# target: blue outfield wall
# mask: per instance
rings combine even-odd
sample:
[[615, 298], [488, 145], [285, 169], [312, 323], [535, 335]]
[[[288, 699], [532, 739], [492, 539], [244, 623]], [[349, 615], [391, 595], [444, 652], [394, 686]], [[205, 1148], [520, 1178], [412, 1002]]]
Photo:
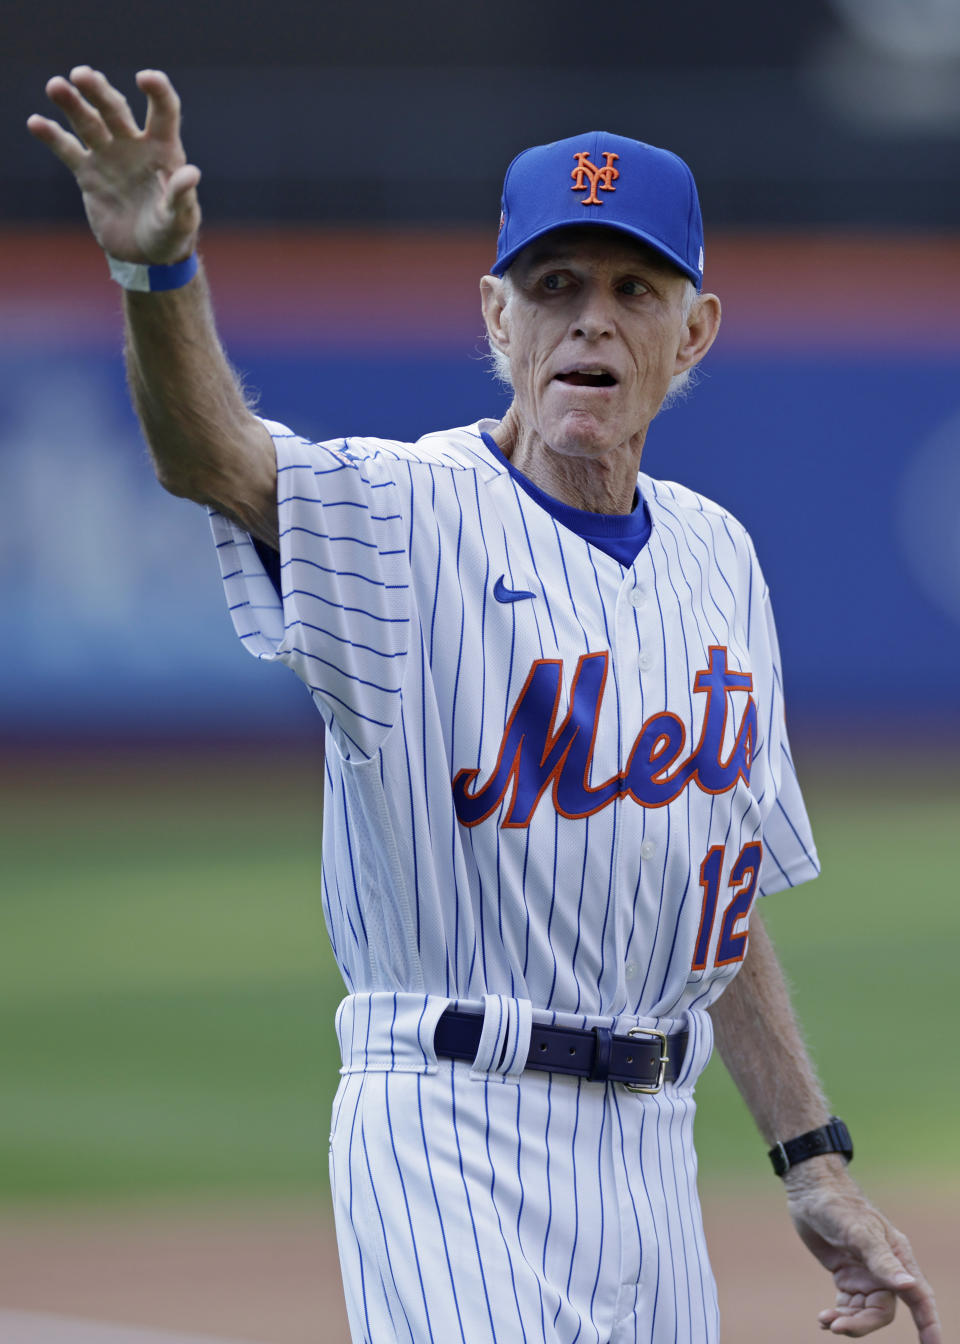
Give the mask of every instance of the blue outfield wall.
[[[774, 594], [791, 716], [870, 727], [892, 715], [906, 729], [943, 718], [956, 724], [960, 657], [960, 386], [958, 350], [895, 345], [773, 341], [719, 345], [692, 396], [653, 424], [643, 465], [651, 475], [683, 481], [730, 508], [749, 527]], [[4, 653], [0, 666], [0, 734], [10, 737], [301, 733], [313, 722], [308, 697], [289, 673], [257, 665], [235, 641], [220, 591], [206, 517], [198, 507], [168, 496], [155, 484], [127, 399], [115, 325], [94, 324], [90, 341], [53, 324], [21, 341], [8, 323], [0, 323], [0, 552]], [[401, 439], [501, 412], [506, 402], [487, 374], [474, 330], [433, 342], [423, 336], [333, 345], [299, 333], [294, 343], [227, 326], [227, 348], [259, 396], [261, 411], [314, 438], [368, 433]]]

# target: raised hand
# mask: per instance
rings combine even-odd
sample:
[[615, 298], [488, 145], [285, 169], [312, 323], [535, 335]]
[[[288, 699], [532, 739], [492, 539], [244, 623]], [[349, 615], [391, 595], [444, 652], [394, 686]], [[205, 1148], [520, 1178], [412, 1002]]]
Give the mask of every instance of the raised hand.
[[167, 76], [159, 70], [139, 71], [135, 81], [148, 100], [145, 127], [140, 129], [124, 96], [99, 72], [83, 64], [72, 69], [69, 79], [54, 76], [46, 86], [46, 93], [72, 126], [73, 135], [52, 119], [34, 114], [27, 121], [28, 131], [48, 147], [75, 174], [92, 232], [105, 251], [118, 259], [137, 263], [168, 264], [183, 260], [194, 251], [201, 213], [196, 190], [201, 171], [187, 162], [180, 136], [180, 101]]
[[833, 1179], [811, 1179], [812, 1174], [801, 1167], [792, 1169], [785, 1178], [790, 1214], [803, 1242], [833, 1275], [836, 1288], [836, 1304], [818, 1315], [821, 1328], [839, 1336], [862, 1337], [892, 1322], [898, 1298], [902, 1299], [912, 1315], [920, 1344], [942, 1344], [943, 1338], [933, 1294], [914, 1258], [908, 1239], [865, 1199], [853, 1181], [843, 1175]]

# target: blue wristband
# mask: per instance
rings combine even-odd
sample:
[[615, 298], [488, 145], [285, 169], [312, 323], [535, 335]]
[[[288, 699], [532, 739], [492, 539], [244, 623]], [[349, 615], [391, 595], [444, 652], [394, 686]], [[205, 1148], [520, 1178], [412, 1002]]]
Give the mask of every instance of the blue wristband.
[[121, 261], [107, 254], [107, 259], [112, 279], [125, 289], [140, 292], [156, 292], [177, 289], [187, 284], [198, 271], [198, 260], [195, 253], [179, 262], [169, 265], [150, 265]]

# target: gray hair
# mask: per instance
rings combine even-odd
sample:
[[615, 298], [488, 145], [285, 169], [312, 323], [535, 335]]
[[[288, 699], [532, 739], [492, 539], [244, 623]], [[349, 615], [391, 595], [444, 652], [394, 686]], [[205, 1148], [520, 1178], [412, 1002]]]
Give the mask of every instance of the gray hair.
[[[674, 376], [671, 380], [665, 397], [660, 407], [660, 411], [666, 410], [687, 396], [696, 384], [697, 378], [697, 371], [695, 366]], [[511, 376], [509, 360], [505, 353], [494, 346], [488, 334], [487, 338], [490, 371], [494, 379], [503, 389], [512, 392], [514, 388]], [[684, 322], [688, 318], [699, 293], [691, 280], [685, 278], [685, 286], [682, 299], [682, 315]], [[512, 280], [508, 271], [502, 278], [503, 283], [511, 290]]]

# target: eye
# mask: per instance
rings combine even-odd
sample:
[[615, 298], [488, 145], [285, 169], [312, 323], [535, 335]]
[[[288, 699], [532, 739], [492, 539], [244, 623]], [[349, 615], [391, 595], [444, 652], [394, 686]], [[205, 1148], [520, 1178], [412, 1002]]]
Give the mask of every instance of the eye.
[[540, 282], [542, 287], [551, 292], [559, 291], [567, 287], [569, 280], [561, 273], [551, 272], [546, 274], [542, 277]]
[[635, 278], [630, 278], [623, 281], [619, 287], [621, 292], [631, 296], [639, 296], [649, 292], [649, 286], [642, 280]]

